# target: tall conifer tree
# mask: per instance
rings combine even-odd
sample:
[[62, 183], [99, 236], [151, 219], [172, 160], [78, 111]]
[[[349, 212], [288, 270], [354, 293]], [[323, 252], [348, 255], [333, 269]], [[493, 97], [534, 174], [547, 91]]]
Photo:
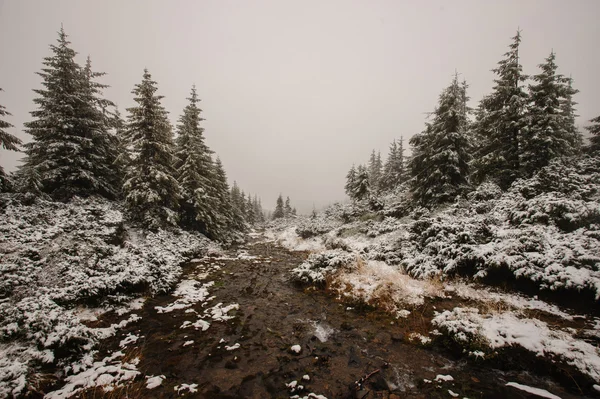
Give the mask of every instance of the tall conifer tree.
[[175, 178], [172, 131], [171, 126], [167, 118], [167, 113], [159, 101], [164, 97], [156, 94], [157, 89], [156, 82], [152, 80], [151, 74], [145, 68], [142, 82], [136, 85], [132, 92], [137, 105], [128, 109], [127, 134], [130, 138], [133, 151], [131, 165], [128, 171], [124, 187], [125, 200], [133, 219], [137, 220], [147, 227], [153, 229], [175, 224], [177, 220], [177, 210], [180, 197], [180, 188]]
[[[10, 133], [6, 130], [14, 126], [8, 122], [4, 120], [4, 117], [11, 115], [4, 106], [0, 105], [0, 148], [13, 151], [20, 151], [19, 146], [22, 144], [20, 139]], [[5, 191], [11, 188], [11, 185], [7, 175], [6, 175], [2, 166], [0, 164], [0, 192]], [[1, 87], [0, 91], [2, 91]]]
[[33, 136], [33, 140], [26, 145], [26, 156], [21, 174], [25, 180], [37, 180], [36, 185], [56, 199], [64, 200], [76, 195], [100, 194], [109, 197], [114, 197], [116, 190], [114, 186], [111, 153], [113, 143], [108, 135], [102, 111], [98, 107], [105, 102], [100, 101], [99, 91], [103, 86], [92, 80], [101, 74], [91, 72], [91, 67], [81, 68], [75, 61], [75, 51], [69, 47], [70, 43], [62, 27], [58, 39], [58, 45], [50, 45], [53, 55], [45, 58], [43, 63], [45, 67], [38, 73], [42, 78], [43, 89], [33, 90], [40, 96], [33, 101], [39, 108], [32, 113], [34, 120], [25, 124], [27, 133]]
[[521, 152], [520, 143], [522, 139], [523, 130], [526, 125], [524, 115], [528, 97], [523, 86], [527, 76], [522, 73], [522, 67], [520, 63], [519, 48], [521, 41], [521, 36], [518, 30], [504, 59], [498, 62], [498, 66], [493, 71], [497, 76], [494, 80], [493, 92], [483, 98], [479, 106], [474, 130], [478, 140], [475, 158], [473, 162], [475, 181], [480, 182], [489, 177], [494, 178], [502, 188], [506, 188], [520, 175], [520, 161], [519, 156]]
[[444, 90], [440, 96], [438, 105], [434, 112], [432, 121], [428, 123], [425, 131], [412, 137], [410, 142], [413, 147], [413, 155], [410, 166], [413, 179], [411, 190], [416, 200], [423, 205], [429, 206], [451, 201], [464, 190], [468, 183], [468, 178], [470, 155], [470, 142], [467, 131], [468, 127], [466, 84], [459, 84], [457, 74], [449, 87]]

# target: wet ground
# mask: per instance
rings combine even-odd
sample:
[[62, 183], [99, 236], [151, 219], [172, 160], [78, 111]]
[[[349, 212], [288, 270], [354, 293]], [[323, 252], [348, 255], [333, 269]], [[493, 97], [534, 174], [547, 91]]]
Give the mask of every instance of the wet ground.
[[[121, 392], [121, 396], [151, 398], [171, 398], [180, 396], [174, 388], [183, 384], [197, 384], [197, 392], [180, 391], [187, 397], [210, 398], [289, 398], [295, 394], [302, 398], [312, 393], [330, 398], [452, 398], [528, 398], [528, 394], [506, 385], [509, 380], [546, 389], [563, 398], [580, 397], [541, 377], [522, 372], [509, 372], [481, 366], [477, 362], [454, 359], [449, 352], [408, 342], [407, 335], [409, 331], [430, 328], [427, 319], [420, 325], [418, 315], [407, 321], [370, 309], [349, 309], [324, 291], [295, 286], [288, 278], [290, 269], [300, 264], [309, 254], [289, 251], [270, 243], [256, 241], [245, 247], [249, 255], [238, 259], [239, 249], [230, 251], [226, 258], [216, 259], [207, 258], [186, 265], [184, 278], [196, 278], [215, 282], [208, 290], [213, 298], [204, 304], [198, 303], [191, 308], [200, 313], [218, 303], [239, 305], [239, 309], [230, 311], [234, 318], [224, 321], [211, 321], [209, 329], [180, 328], [185, 321], [196, 322], [196, 313], [182, 309], [167, 313], [158, 313], [155, 307], [173, 303], [177, 298], [167, 295], [149, 299], [142, 310], [136, 312], [142, 319], [120, 331], [117, 336], [103, 344], [106, 352], [117, 350], [120, 340], [130, 332], [141, 337], [134, 345], [127, 348], [128, 356], [140, 356], [138, 368], [145, 375], [164, 375], [165, 379], [159, 387], [147, 390], [144, 379]], [[435, 382], [437, 375], [452, 376], [453, 380]], [[293, 381], [305, 388], [293, 390], [287, 385]], [[295, 344], [300, 346], [300, 353], [290, 350]], [[239, 349], [227, 350], [235, 345], [239, 343]], [[208, 275], [200, 273], [209, 269]]]

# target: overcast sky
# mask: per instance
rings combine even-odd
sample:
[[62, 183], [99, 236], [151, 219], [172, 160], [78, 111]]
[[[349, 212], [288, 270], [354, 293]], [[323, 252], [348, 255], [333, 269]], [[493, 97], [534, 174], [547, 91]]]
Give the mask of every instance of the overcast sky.
[[[29, 137], [21, 131], [33, 108], [34, 89], [41, 86], [37, 74], [62, 22], [81, 63], [90, 54], [94, 69], [107, 73], [102, 82], [111, 86], [104, 94], [123, 110], [133, 104], [131, 89], [140, 82], [145, 66], [153, 74], [173, 124], [184, 107], [192, 84], [197, 86], [203, 112], [206, 142], [222, 159], [231, 183], [235, 179], [245, 192], [258, 193], [266, 207], [273, 207], [278, 194], [288, 195], [302, 213], [344, 199], [345, 174], [352, 164], [366, 161], [372, 148], [387, 154], [388, 143], [402, 135], [406, 139], [423, 129], [426, 113], [434, 109], [440, 91], [448, 85], [456, 68], [469, 83], [472, 107], [491, 89], [493, 76], [490, 71], [501, 58], [518, 26], [522, 29], [522, 61], [526, 74], [536, 74], [538, 65], [554, 48], [560, 72], [574, 77], [580, 125], [600, 114], [600, 56], [598, 52], [600, 1], [403, 1], [251, 0], [223, 1], [54, 1], [0, 0], [0, 88], [0, 101], [13, 115], [7, 119], [16, 127], [10, 131], [28, 142]], [[0, 164], [12, 171], [18, 163], [18, 154], [1, 151]]]

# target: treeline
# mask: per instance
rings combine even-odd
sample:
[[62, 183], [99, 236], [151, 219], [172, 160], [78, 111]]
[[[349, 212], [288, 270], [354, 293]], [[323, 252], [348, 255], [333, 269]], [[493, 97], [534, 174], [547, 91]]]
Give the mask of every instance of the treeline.
[[[245, 194], [235, 183], [230, 189], [224, 168], [220, 160], [206, 144], [203, 133], [200, 101], [194, 86], [176, 127], [176, 138], [161, 101], [163, 96], [157, 94], [157, 85], [148, 70], [144, 70], [142, 80], [132, 91], [136, 105], [127, 109], [128, 117], [124, 121], [114, 103], [104, 98], [101, 91], [107, 86], [96, 81], [105, 74], [93, 71], [89, 57], [83, 68], [75, 60], [76, 53], [72, 48], [62, 27], [56, 44], [50, 46], [52, 54], [43, 61], [44, 66], [38, 74], [42, 77], [42, 88], [34, 90], [37, 109], [31, 113], [33, 120], [25, 124], [26, 132], [32, 136], [32, 141], [24, 145], [25, 157], [17, 172], [9, 176], [0, 168], [0, 182], [2, 191], [17, 191], [31, 197], [40, 197], [65, 202], [75, 196], [102, 196], [111, 200], [124, 200], [130, 219], [146, 228], [155, 229], [178, 225], [184, 228], [201, 231], [212, 239], [225, 239], [232, 232], [245, 230], [249, 224], [265, 220], [260, 199]], [[13, 126], [0, 118], [0, 144], [6, 149], [18, 151], [23, 143], [5, 130]], [[10, 115], [1, 105], [0, 117]]]
[[368, 165], [353, 166], [346, 177], [345, 191], [354, 201], [375, 197], [380, 193], [390, 192], [406, 181], [415, 205], [432, 206], [451, 201], [485, 181], [492, 181], [505, 190], [517, 179], [529, 177], [555, 159], [588, 153], [595, 155], [600, 154], [600, 116], [591, 120], [592, 125], [586, 128], [592, 135], [589, 146], [585, 146], [583, 137], [575, 125], [575, 103], [572, 96], [579, 91], [573, 88], [573, 79], [557, 73], [556, 55], [553, 51], [539, 66], [539, 73], [530, 77], [523, 73], [519, 55], [521, 36], [518, 31], [507, 52], [494, 70], [495, 76], [493, 91], [481, 100], [475, 111], [468, 107], [467, 81], [459, 81], [457, 72], [448, 87], [440, 94], [437, 107], [431, 114], [424, 131], [413, 136], [409, 141], [412, 152], [410, 158], [405, 158], [402, 138], [398, 145], [393, 141], [387, 161], [382, 165], [381, 157], [373, 151]]
[[291, 205], [289, 196], [286, 198], [285, 205], [281, 193], [276, 200], [276, 206], [273, 212], [272, 217], [273, 220], [277, 219], [286, 218], [292, 217], [297, 215], [296, 207], [292, 208]]

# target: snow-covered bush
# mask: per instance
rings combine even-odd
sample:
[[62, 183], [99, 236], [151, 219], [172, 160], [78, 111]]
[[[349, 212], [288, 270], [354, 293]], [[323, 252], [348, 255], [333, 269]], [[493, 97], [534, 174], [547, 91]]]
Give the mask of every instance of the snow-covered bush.
[[77, 304], [127, 300], [134, 292], [152, 294], [166, 291], [177, 281], [182, 271], [181, 264], [190, 257], [206, 251], [212, 244], [203, 236], [180, 231], [158, 231], [153, 233], [129, 229], [124, 222], [121, 210], [116, 203], [94, 198], [81, 199], [77, 198], [68, 203], [37, 201], [30, 205], [24, 205], [10, 195], [1, 195], [3, 207], [0, 216], [0, 352], [8, 353], [9, 360], [0, 365], [0, 393], [17, 389], [15, 396], [26, 386], [17, 382], [41, 363], [54, 363], [76, 358], [94, 345], [99, 337], [83, 324], [73, 311]]
[[292, 270], [292, 280], [298, 282], [306, 284], [314, 283], [321, 284], [325, 282], [326, 276], [333, 273], [339, 269], [355, 260], [355, 256], [347, 252], [340, 250], [330, 250], [315, 254], [311, 254], [308, 259], [299, 266]]

